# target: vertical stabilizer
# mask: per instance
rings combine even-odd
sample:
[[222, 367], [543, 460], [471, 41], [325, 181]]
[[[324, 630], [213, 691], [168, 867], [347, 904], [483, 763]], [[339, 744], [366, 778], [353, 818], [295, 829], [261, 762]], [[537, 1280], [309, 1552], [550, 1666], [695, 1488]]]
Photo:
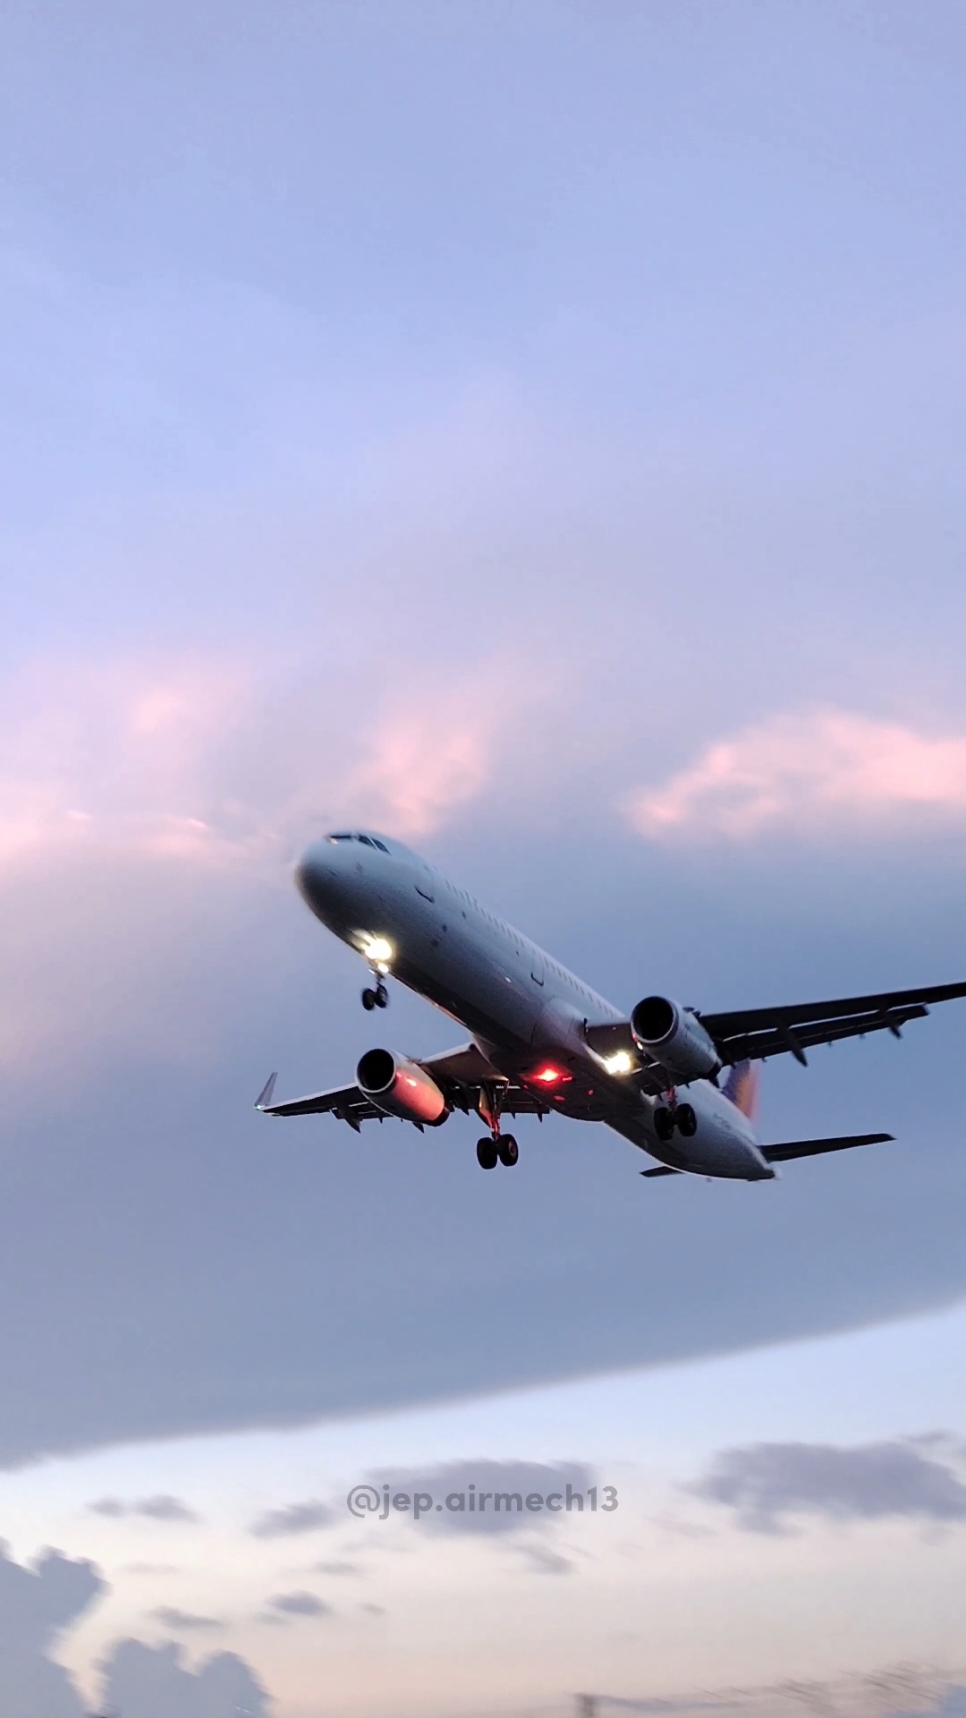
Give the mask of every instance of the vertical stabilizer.
[[737, 1063], [732, 1068], [723, 1089], [724, 1093], [749, 1121], [753, 1123], [757, 1120], [759, 1104], [760, 1063], [745, 1060]]

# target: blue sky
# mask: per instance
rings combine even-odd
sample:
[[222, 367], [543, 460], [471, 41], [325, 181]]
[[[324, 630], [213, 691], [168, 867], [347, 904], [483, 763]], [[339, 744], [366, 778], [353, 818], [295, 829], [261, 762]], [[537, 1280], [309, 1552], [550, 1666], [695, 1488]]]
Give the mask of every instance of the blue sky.
[[[720, 1449], [774, 1441], [772, 1399], [788, 1387], [781, 1345], [815, 1341], [814, 1402], [780, 1438], [855, 1447], [964, 1425], [958, 1402], [940, 1424], [934, 1391], [958, 1354], [964, 1200], [957, 1007], [906, 1033], [765, 1071], [763, 1129], [773, 1138], [885, 1129], [898, 1141], [849, 1161], [797, 1165], [774, 1189], [642, 1184], [625, 1143], [578, 1126], [524, 1130], [514, 1184], [480, 1176], [457, 1122], [434, 1140], [265, 1122], [250, 1105], [271, 1066], [293, 1091], [341, 1080], [371, 1040], [354, 960], [312, 924], [290, 884], [292, 856], [333, 822], [371, 821], [412, 843], [623, 1006], [654, 988], [714, 1008], [960, 978], [966, 970], [961, 854], [966, 826], [963, 549], [962, 7], [614, 3], [237, 5], [8, 6], [0, 23], [0, 560], [5, 624], [0, 642], [0, 1047], [7, 1111], [1, 1154], [1, 1454], [30, 1505], [5, 1532], [23, 1559], [49, 1541], [108, 1570], [112, 1588], [78, 1627], [72, 1666], [84, 1687], [117, 1634], [213, 1649], [174, 1614], [250, 1618], [273, 1590], [230, 1598], [217, 1528], [177, 1550], [186, 1590], [142, 1606], [98, 1516], [59, 1526], [57, 1488], [98, 1462], [141, 1497], [216, 1489], [227, 1449], [256, 1515], [298, 1441], [375, 1423], [373, 1464], [393, 1464], [398, 1413], [443, 1417], [414, 1460], [512, 1456], [523, 1392], [547, 1390], [545, 1459], [606, 1463], [615, 1389], [651, 1390], [649, 1366], [736, 1367], [761, 1423], [726, 1431], [713, 1395], [679, 1398], [684, 1480]], [[280, 1718], [379, 1703], [361, 1671], [318, 1693], [332, 1641], [308, 1625], [296, 1677], [241, 1620], [224, 1637], [277, 1694]], [[817, 1675], [867, 1673], [892, 1660], [897, 1594], [876, 1601]], [[828, 1339], [851, 1341], [876, 1424], [839, 1427]], [[908, 1415], [884, 1387], [910, 1330], [942, 1329]], [[822, 1554], [857, 1595], [870, 1531], [821, 1519]], [[400, 994], [388, 1018], [403, 1050], [444, 1048], [448, 1023]], [[624, 1695], [694, 1690], [683, 1645], [657, 1669], [625, 1664]], [[683, 1574], [725, 1627], [728, 1577], [694, 1536]], [[740, 1665], [709, 1657], [711, 1684], [763, 1687], [782, 1667], [751, 1644]], [[478, 1711], [531, 1701], [546, 1658], [478, 1694]], [[937, 1631], [901, 1649], [955, 1681], [955, 1639]], [[440, 1708], [482, 1673], [469, 1645], [438, 1684]], [[446, 1566], [426, 1552], [426, 1639]], [[350, 1463], [337, 1442], [316, 1458], [332, 1485]], [[787, 1639], [788, 1674], [807, 1675], [808, 1645]], [[793, 1604], [795, 1557], [774, 1579]], [[956, 1584], [938, 1555], [930, 1592]], [[159, 1533], [138, 1514], [111, 1532]]]

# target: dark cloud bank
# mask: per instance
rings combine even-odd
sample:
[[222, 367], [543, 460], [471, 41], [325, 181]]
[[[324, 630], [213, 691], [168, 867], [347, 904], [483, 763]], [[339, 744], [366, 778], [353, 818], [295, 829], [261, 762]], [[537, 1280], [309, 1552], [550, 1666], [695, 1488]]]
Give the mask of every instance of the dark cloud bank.
[[[764, 1081], [766, 1127], [782, 1138], [888, 1125], [899, 1143], [839, 1160], [792, 1165], [776, 1187], [642, 1182], [638, 1154], [602, 1129], [523, 1120], [519, 1168], [486, 1177], [474, 1161], [475, 1122], [461, 1117], [422, 1137], [393, 1122], [355, 1135], [332, 1119], [280, 1122], [255, 1115], [251, 1103], [269, 1067], [280, 1064], [286, 1093], [344, 1078], [377, 1035], [405, 1049], [438, 1049], [460, 1034], [425, 1005], [397, 991], [377, 1029], [359, 1007], [357, 963], [312, 923], [291, 889], [181, 880], [184, 899], [153, 893], [153, 869], [98, 879], [76, 868], [77, 912], [110, 884], [112, 915], [138, 918], [152, 897], [170, 947], [142, 970], [146, 1005], [181, 1017], [187, 997], [199, 1009], [198, 1056], [169, 1067], [146, 1039], [141, 1057], [83, 1050], [68, 1079], [36, 1066], [8, 1078], [0, 1236], [0, 1290], [18, 1314], [0, 1324], [0, 1374], [6, 1380], [0, 1462], [124, 1438], [303, 1420], [699, 1355], [840, 1328], [936, 1305], [966, 1290], [961, 1233], [966, 1211], [966, 1166], [956, 1080], [963, 1010], [955, 1005], [893, 1039], [828, 1050], [807, 1069], [770, 1064]], [[434, 858], [624, 1005], [655, 986], [705, 1006], [844, 992], [861, 984], [956, 977], [966, 961], [948, 947], [951, 900], [935, 878], [914, 926], [896, 909], [906, 881], [885, 869], [861, 881], [816, 865], [790, 919], [787, 889], [734, 869], [688, 875], [635, 846], [583, 844], [559, 831], [549, 875], [542, 843], [506, 856], [475, 837], [425, 843]], [[85, 988], [110, 979], [87, 964], [69, 994], [82, 1044]], [[29, 911], [63, 890], [61, 873], [32, 878]]]
[[928, 1452], [933, 1439], [885, 1441], [851, 1448], [807, 1443], [761, 1444], [721, 1451], [691, 1490], [697, 1496], [733, 1509], [741, 1526], [754, 1532], [781, 1532], [789, 1517], [816, 1517], [845, 1522], [898, 1518], [936, 1524], [956, 1524], [966, 1520], [966, 1485], [954, 1467]]
[[[73, 1625], [106, 1589], [91, 1563], [72, 1561], [53, 1551], [45, 1553], [31, 1569], [17, 1564], [0, 1547], [0, 1710], [5, 1718], [86, 1718], [86, 1710], [68, 1675], [50, 1656], [61, 1632]], [[116, 1644], [103, 1670], [102, 1708], [138, 1718], [236, 1718], [240, 1710], [255, 1718], [268, 1718], [266, 1695], [245, 1663], [232, 1653], [217, 1654], [193, 1672], [183, 1666], [180, 1647], [172, 1643], [153, 1648], [135, 1639]], [[180, 1627], [198, 1627], [200, 1620], [171, 1612], [164, 1620]]]

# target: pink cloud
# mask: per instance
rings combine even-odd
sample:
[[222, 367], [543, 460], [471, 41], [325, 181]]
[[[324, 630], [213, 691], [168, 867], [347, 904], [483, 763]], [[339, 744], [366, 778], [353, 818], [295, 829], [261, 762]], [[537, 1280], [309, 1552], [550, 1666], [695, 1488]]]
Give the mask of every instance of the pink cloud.
[[230, 730], [246, 690], [244, 668], [191, 656], [164, 661], [124, 660], [98, 663], [52, 660], [34, 663], [11, 679], [0, 694], [0, 862], [12, 862], [32, 852], [108, 840], [128, 846], [167, 848], [190, 840], [197, 848], [209, 826], [210, 795], [205, 784], [206, 764], [214, 744]]
[[492, 781], [500, 741], [521, 716], [524, 698], [519, 689], [520, 681], [504, 661], [467, 674], [457, 687], [434, 675], [432, 685], [402, 690], [392, 698], [384, 716], [365, 736], [363, 757], [346, 780], [344, 794], [359, 818], [367, 817], [401, 836], [417, 839], [433, 831], [456, 809], [480, 796]]
[[927, 736], [896, 722], [880, 721], [851, 712], [827, 708], [775, 715], [707, 748], [697, 761], [656, 788], [643, 789], [628, 802], [627, 813], [641, 833], [653, 839], [715, 835], [743, 841], [777, 829], [805, 832], [819, 828], [854, 829], [924, 811], [966, 817], [966, 735]]
[[329, 819], [381, 825], [404, 837], [424, 837], [485, 791], [493, 778], [498, 747], [518, 718], [522, 696], [505, 662], [476, 664], [455, 683], [438, 672], [417, 682], [386, 665], [380, 715], [373, 721], [365, 690], [352, 675], [340, 677], [288, 661], [257, 665], [192, 654], [101, 662], [43, 661], [19, 672], [0, 692], [0, 867], [14, 865], [37, 853], [81, 848], [144, 852], [197, 864], [278, 863]]

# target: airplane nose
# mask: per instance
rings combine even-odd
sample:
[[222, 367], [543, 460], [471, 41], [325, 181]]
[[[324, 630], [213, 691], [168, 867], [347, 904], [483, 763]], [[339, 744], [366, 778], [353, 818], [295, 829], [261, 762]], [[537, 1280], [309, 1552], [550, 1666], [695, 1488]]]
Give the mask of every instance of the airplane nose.
[[337, 848], [327, 843], [315, 843], [306, 850], [295, 865], [294, 876], [295, 884], [307, 906], [317, 914], [322, 914], [326, 908], [334, 905], [339, 892], [338, 886], [340, 873]]

